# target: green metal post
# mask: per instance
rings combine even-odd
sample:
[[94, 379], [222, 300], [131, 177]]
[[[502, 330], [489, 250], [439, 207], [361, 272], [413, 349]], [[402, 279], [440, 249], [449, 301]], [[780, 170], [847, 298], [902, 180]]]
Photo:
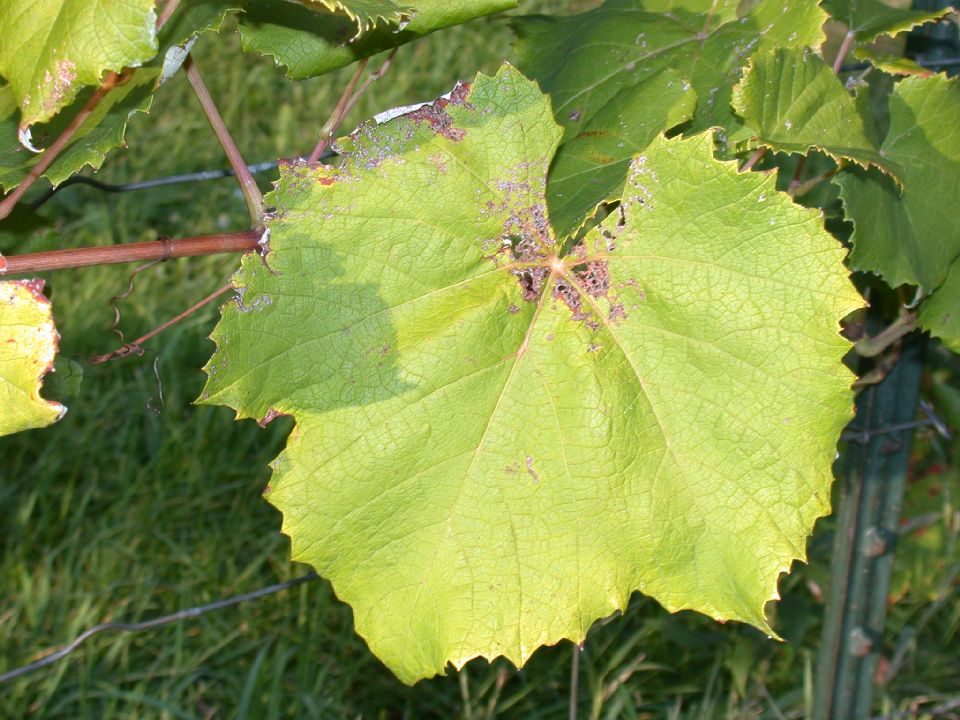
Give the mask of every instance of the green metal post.
[[914, 420], [923, 365], [924, 337], [915, 332], [903, 341], [901, 357], [882, 382], [860, 392], [854, 429], [848, 431], [849, 440], [838, 468], [842, 468], [841, 489], [824, 627], [818, 659], [814, 714], [814, 720], [851, 720], [869, 717], [878, 655], [881, 647], [894, 550], [914, 428], [889, 431], [898, 426], [908, 425]]

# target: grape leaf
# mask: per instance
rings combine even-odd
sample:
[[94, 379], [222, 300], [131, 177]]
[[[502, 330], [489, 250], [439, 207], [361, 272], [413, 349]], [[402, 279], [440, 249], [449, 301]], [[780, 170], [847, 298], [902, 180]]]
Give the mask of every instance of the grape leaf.
[[845, 24], [851, 32], [856, 33], [857, 40], [863, 42], [871, 42], [881, 35], [892, 35], [909, 30], [924, 23], [942, 19], [950, 12], [950, 8], [930, 11], [923, 11], [892, 7], [878, 0], [823, 0], [822, 5], [833, 18]]
[[388, 23], [398, 23], [409, 20], [414, 10], [408, 6], [400, 8], [391, 0], [297, 0], [306, 6], [315, 5], [335, 13], [343, 13], [357, 24], [358, 31], [357, 35], [370, 30], [381, 21]]
[[565, 138], [574, 137], [603, 107], [625, 89], [664, 68], [673, 68], [691, 82], [698, 101], [690, 133], [716, 125], [732, 130], [738, 124], [729, 107], [731, 87], [752, 53], [765, 48], [818, 46], [824, 39], [821, 27], [827, 15], [815, 3], [762, 0], [747, 6], [743, 16], [736, 15], [737, 2], [700, 3], [690, 0], [671, 2], [664, 0], [607, 0], [601, 7], [575, 16], [531, 16], [514, 19], [520, 70], [540, 83], [541, 88], [552, 96], [557, 120], [566, 129]]
[[943, 340], [944, 344], [955, 352], [960, 353], [960, 259], [956, 259], [952, 264], [942, 285], [927, 299], [921, 304], [918, 316], [921, 326]]
[[932, 69], [924, 67], [912, 59], [899, 55], [893, 55], [868, 47], [857, 47], [854, 52], [854, 56], [857, 60], [869, 62], [877, 68], [891, 75], [897, 76], [906, 75], [916, 75], [927, 77], [936, 74]]
[[[55, 187], [85, 166], [99, 170], [110, 150], [123, 145], [126, 126], [131, 116], [139, 112], [147, 112], [151, 105], [159, 70], [155, 68], [144, 68], [133, 74], [125, 83], [110, 91], [80, 126], [67, 146], [43, 174]], [[7, 191], [18, 185], [32, 166], [36, 164], [42, 155], [30, 153], [16, 141], [17, 125], [15, 113], [3, 100], [5, 89], [0, 89], [0, 118], [5, 107], [11, 110], [0, 122], [0, 147], [5, 148], [0, 154], [0, 185]], [[73, 117], [65, 112], [48, 123], [33, 126], [33, 140], [42, 145], [50, 144], [61, 133]], [[80, 93], [78, 104], [83, 104], [93, 91], [88, 89]]]
[[948, 210], [960, 194], [960, 125], [955, 121], [960, 115], [960, 80], [934, 76], [928, 78], [910, 77], [898, 82], [890, 98], [890, 129], [881, 147], [882, 155], [900, 166], [903, 185], [902, 195], [890, 179], [873, 170], [865, 172], [858, 169], [840, 174], [836, 179], [847, 216], [854, 222], [850, 261], [854, 268], [880, 274], [892, 287], [906, 283], [920, 285], [930, 293], [943, 282], [950, 264], [960, 253], [960, 216]]
[[[127, 123], [136, 113], [149, 111], [156, 88], [165, 77], [178, 69], [197, 34], [212, 30], [217, 30], [226, 16], [237, 9], [236, 4], [217, 0], [184, 0], [160, 34], [160, 53], [158, 57], [126, 78], [121, 84], [109, 91], [78, 129], [64, 150], [43, 175], [54, 187], [86, 166], [99, 169], [110, 151], [123, 145]], [[0, 187], [7, 191], [17, 186], [41, 156], [30, 152], [20, 144], [17, 135], [18, 130], [17, 107], [12, 88], [8, 85], [0, 88]], [[92, 88], [81, 91], [71, 107], [48, 122], [34, 125], [31, 130], [33, 142], [40, 147], [49, 146], [61, 133], [93, 93]]]
[[852, 410], [851, 376], [839, 361], [850, 345], [838, 334], [838, 319], [861, 304], [843, 265], [843, 252], [818, 217], [775, 190], [775, 178], [714, 160], [712, 134], [654, 142], [632, 163], [621, 207], [575, 246], [563, 251], [546, 219], [545, 174], [561, 135], [546, 97], [515, 69], [508, 66], [434, 104], [387, 122], [366, 124], [340, 146], [342, 166], [285, 165], [272, 200], [268, 259], [248, 254], [234, 280], [239, 297], [224, 307], [202, 402], [232, 406], [241, 419], [294, 415], [297, 427], [275, 467], [266, 498], [283, 512], [295, 559], [315, 566], [353, 608], [357, 630], [399, 678], [409, 683], [484, 655], [524, 663], [539, 645], [582, 639], [592, 622], [623, 607], [637, 589], [674, 611], [691, 607], [716, 618], [748, 621], [770, 633], [762, 608], [776, 593], [776, 578], [801, 556], [815, 518], [827, 512], [835, 441]]
[[[43, 280], [0, 281], [0, 409], [0, 436], [51, 424], [61, 418], [67, 409], [58, 403], [42, 399], [39, 394], [43, 376], [51, 369], [57, 349], [59, 338], [54, 325], [49, 300], [42, 294]], [[0, 255], [0, 271], [4, 264]]]
[[518, 0], [463, 0], [453, 3], [448, 0], [413, 0], [403, 4], [410, 7], [413, 13], [408, 23], [401, 28], [380, 25], [369, 30], [354, 40], [349, 40], [356, 29], [354, 21], [345, 16], [332, 16], [314, 12], [307, 7], [284, 0], [255, 0], [241, 17], [239, 29], [243, 49], [273, 57], [276, 63], [286, 67], [288, 77], [299, 79], [324, 74], [380, 52], [412, 41], [440, 29], [516, 7]]
[[180, 4], [161, 30], [159, 41], [163, 72], [158, 83], [164, 82], [177, 72], [188, 54], [198, 36], [204, 32], [213, 31], [219, 32], [226, 17], [239, 11], [245, 0], [181, 0]]
[[182, 0], [160, 32], [159, 43], [162, 52], [174, 45], [185, 45], [199, 34], [209, 31], [219, 31], [226, 17], [241, 10], [248, 0]]
[[865, 120], [854, 98], [844, 87], [837, 75], [815, 52], [805, 49], [780, 49], [755, 54], [751, 59], [746, 75], [733, 91], [732, 106], [754, 132], [760, 144], [782, 152], [805, 154], [813, 149], [818, 149], [836, 159], [847, 158], [865, 167], [874, 165], [897, 178], [902, 171], [898, 165], [880, 154], [873, 124]]
[[577, 135], [561, 145], [552, 166], [547, 187], [548, 210], [556, 235], [562, 238], [574, 232], [601, 202], [618, 197], [621, 193], [630, 160], [664, 130], [686, 122], [692, 115], [695, 103], [695, 94], [687, 81], [674, 71], [667, 69], [625, 89], [609, 102], [583, 126]]
[[23, 173], [21, 167], [26, 160], [27, 150], [20, 145], [18, 139], [17, 102], [9, 85], [1, 85], [0, 90], [0, 187], [5, 193], [20, 183]]
[[83, 86], [99, 85], [105, 71], [118, 71], [125, 67], [138, 65], [152, 58], [157, 52], [156, 23], [153, 0], [121, 0], [109, 3], [92, 3], [87, 0], [5, 0], [0, 5], [0, 37], [5, 38], [0, 50], [0, 74], [8, 81], [21, 110], [20, 127], [25, 128], [51, 118], [62, 108], [70, 104]]

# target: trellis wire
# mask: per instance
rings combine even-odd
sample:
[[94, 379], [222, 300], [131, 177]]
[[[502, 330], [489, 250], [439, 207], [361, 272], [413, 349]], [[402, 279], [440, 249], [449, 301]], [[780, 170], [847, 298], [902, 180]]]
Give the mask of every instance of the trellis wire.
[[138, 623], [126, 623], [110, 622], [97, 625], [84, 631], [68, 644], [38, 660], [0, 675], [0, 685], [54, 663], [74, 652], [90, 637], [104, 631], [137, 632], [159, 627], [182, 620], [195, 618], [212, 611], [218, 610], [272, 594], [318, 579], [318, 574], [312, 571], [298, 577], [249, 592], [180, 611]]
[[[31, 209], [36, 210], [65, 188], [75, 185], [85, 185], [107, 193], [121, 193], [161, 187], [176, 184], [201, 182], [232, 177], [235, 173], [230, 167], [220, 169], [178, 174], [128, 183], [107, 183], [89, 176], [79, 175], [72, 176], [57, 186], [49, 188], [32, 201], [25, 204]], [[275, 160], [247, 165], [247, 169], [254, 175], [278, 168], [280, 160]], [[328, 149], [319, 158], [321, 162], [325, 162], [338, 155], [335, 151]]]

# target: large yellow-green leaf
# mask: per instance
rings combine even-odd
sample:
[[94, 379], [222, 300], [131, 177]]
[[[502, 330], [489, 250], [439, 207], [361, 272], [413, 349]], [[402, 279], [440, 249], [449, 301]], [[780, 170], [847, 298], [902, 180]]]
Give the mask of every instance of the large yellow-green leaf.
[[821, 57], [809, 49], [781, 49], [755, 54], [743, 80], [733, 91], [732, 105], [761, 144], [782, 152], [803, 153], [818, 149], [835, 158], [847, 158], [865, 167], [873, 165], [896, 177], [901, 172], [897, 164], [880, 153], [872, 119], [864, 118], [855, 99]]
[[286, 67], [288, 76], [299, 79], [323, 74], [383, 51], [412, 41], [440, 29], [516, 7], [518, 0], [411, 0], [402, 4], [411, 10], [410, 20], [402, 26], [380, 24], [350, 40], [356, 29], [356, 21], [345, 15], [328, 15], [315, 12], [308, 7], [285, 0], [255, 0], [241, 18], [240, 29], [243, 49], [273, 57], [277, 64]]
[[890, 129], [881, 147], [883, 156], [901, 167], [902, 194], [892, 181], [875, 170], [845, 172], [836, 178], [847, 215], [854, 222], [852, 264], [855, 268], [879, 274], [893, 287], [905, 283], [920, 285], [929, 293], [944, 281], [949, 266], [960, 253], [960, 214], [951, 210], [960, 194], [960, 80], [934, 76], [929, 78], [910, 77], [897, 84], [890, 98]]
[[[43, 376], [51, 370], [57, 349], [59, 337], [54, 326], [49, 300], [42, 294], [43, 281], [38, 280], [17, 280], [13, 281], [0, 281], [0, 436], [52, 424], [64, 414], [65, 408], [58, 403], [45, 400], [39, 395]], [[5, 265], [0, 256], [0, 270]]]
[[0, 73], [9, 83], [21, 111], [20, 126], [24, 128], [49, 119], [72, 101], [83, 87], [99, 84], [105, 73], [140, 64], [152, 58], [157, 52], [155, 0], [113, 0], [109, 2], [92, 2], [88, 0], [4, 0], [0, 5]]
[[893, 7], [878, 0], [823, 0], [822, 4], [832, 17], [846, 25], [850, 31], [856, 33], [858, 41], [871, 42], [881, 35], [894, 35], [930, 21], [941, 19], [948, 14], [949, 9], [928, 11], [912, 10], [900, 7]]
[[752, 53], [766, 48], [818, 46], [824, 38], [821, 27], [827, 15], [815, 2], [794, 2], [790, 0], [761, 0], [751, 3], [726, 0], [711, 2], [652, 0], [607, 0], [601, 7], [575, 16], [530, 16], [514, 20], [520, 68], [552, 96], [557, 121], [564, 126], [566, 139], [575, 136], [603, 107], [625, 89], [668, 67], [688, 78], [698, 98], [691, 133], [716, 125], [730, 128], [737, 125], [729, 107], [731, 89]]
[[801, 556], [815, 518], [827, 512], [835, 440], [851, 413], [850, 375], [839, 361], [850, 345], [838, 335], [838, 320], [859, 304], [836, 241], [822, 229], [821, 217], [776, 191], [774, 176], [737, 172], [736, 164], [714, 160], [712, 135], [654, 141], [631, 165], [620, 208], [576, 246], [563, 249], [546, 218], [545, 174], [561, 136], [546, 96], [508, 65], [492, 78], [479, 76], [471, 89], [383, 124], [368, 123], [340, 145], [341, 167], [286, 165], [273, 195], [268, 258], [248, 255], [234, 281], [239, 296], [223, 309], [202, 401], [232, 406], [240, 417], [294, 416], [297, 426], [275, 467], [266, 497], [282, 511], [295, 559], [314, 565], [353, 608], [357, 630], [400, 679], [411, 682], [485, 655], [524, 663], [539, 646], [568, 638], [580, 642], [594, 621], [624, 607], [633, 591], [645, 592], [673, 611], [691, 607], [718, 619], [747, 621], [769, 632], [763, 606], [776, 595], [777, 577]]

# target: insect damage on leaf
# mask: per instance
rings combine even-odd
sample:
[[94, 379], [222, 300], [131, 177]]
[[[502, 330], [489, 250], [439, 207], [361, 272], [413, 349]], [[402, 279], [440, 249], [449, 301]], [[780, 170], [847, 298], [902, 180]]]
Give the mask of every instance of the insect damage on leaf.
[[453, 120], [446, 110], [448, 105], [460, 105], [470, 107], [466, 100], [470, 90], [470, 83], [458, 83], [450, 94], [448, 98], [440, 98], [433, 102], [427, 103], [405, 115], [406, 118], [418, 123], [427, 123], [435, 133], [449, 139], [457, 141], [462, 140], [466, 132], [463, 128], [453, 128]]

